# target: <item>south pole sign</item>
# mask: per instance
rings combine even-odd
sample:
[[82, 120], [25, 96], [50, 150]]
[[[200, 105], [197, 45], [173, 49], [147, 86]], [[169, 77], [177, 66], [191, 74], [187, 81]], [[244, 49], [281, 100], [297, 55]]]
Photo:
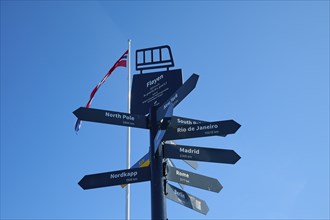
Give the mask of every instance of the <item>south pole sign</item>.
[[[150, 150], [129, 169], [84, 175], [78, 183], [82, 189], [87, 190], [106, 187], [119, 186], [124, 187], [128, 184], [143, 182], [150, 182], [151, 202], [151, 220], [167, 220], [166, 198], [183, 206], [205, 215], [210, 211], [206, 201], [183, 190], [183, 185], [191, 186], [203, 190], [218, 193], [224, 188], [218, 179], [178, 168], [174, 165], [171, 159], [184, 160], [196, 170], [198, 161], [225, 164], [236, 164], [241, 158], [234, 150], [228, 149], [175, 144], [174, 140], [196, 138], [204, 138], [212, 136], [218, 136], [222, 138], [236, 133], [242, 125], [232, 119], [217, 121], [207, 121], [200, 119], [193, 119], [173, 114], [176, 106], [182, 102], [195, 88], [200, 75], [193, 74], [184, 82], [182, 82], [182, 69], [168, 70], [175, 65], [169, 45], [136, 50], [136, 70], [140, 70], [140, 74], [133, 77], [132, 92], [132, 113], [127, 113], [109, 110], [80, 107], [72, 113], [80, 120], [118, 126], [124, 126], [149, 130], [149, 145], [144, 148]], [[153, 70], [166, 67], [166, 70], [156, 72], [142, 73], [146, 70]], [[178, 188], [168, 182], [173, 182], [180, 185], [182, 189]], [[170, 57], [162, 57], [163, 53], [168, 53]], [[151, 54], [150, 58], [145, 58], [146, 54]], [[155, 58], [154, 54], [159, 54]]]

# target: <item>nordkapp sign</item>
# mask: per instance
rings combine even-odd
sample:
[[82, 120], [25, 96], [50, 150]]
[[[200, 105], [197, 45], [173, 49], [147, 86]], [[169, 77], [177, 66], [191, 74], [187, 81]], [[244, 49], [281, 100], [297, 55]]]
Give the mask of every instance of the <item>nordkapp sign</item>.
[[139, 182], [148, 181], [150, 180], [150, 171], [149, 167], [144, 167], [140, 168], [137, 168], [122, 170], [115, 171], [111, 172], [107, 172], [95, 174], [86, 175], [80, 180], [78, 184], [84, 189], [92, 189], [102, 187], [103, 187], [126, 184]]

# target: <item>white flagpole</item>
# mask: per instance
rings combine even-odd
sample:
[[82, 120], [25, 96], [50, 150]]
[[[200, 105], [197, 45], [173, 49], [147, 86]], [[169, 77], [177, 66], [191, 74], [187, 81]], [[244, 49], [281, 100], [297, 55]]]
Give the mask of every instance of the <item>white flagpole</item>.
[[[128, 71], [128, 113], [130, 113], [130, 106], [131, 96], [130, 85], [131, 73], [130, 69], [131, 61], [130, 51], [131, 49], [131, 41], [129, 38], [128, 43], [128, 57], [127, 61]], [[126, 220], [130, 220], [130, 184], [127, 184], [126, 189]], [[127, 127], [127, 169], [130, 169], [130, 127]]]

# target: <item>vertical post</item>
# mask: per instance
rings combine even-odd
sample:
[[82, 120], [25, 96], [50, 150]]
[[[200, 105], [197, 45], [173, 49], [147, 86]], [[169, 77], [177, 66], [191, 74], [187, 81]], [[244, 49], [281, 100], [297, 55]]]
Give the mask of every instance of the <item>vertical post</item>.
[[[127, 103], [128, 109], [128, 113], [130, 113], [130, 103], [131, 99], [130, 82], [131, 75], [130, 70], [130, 63], [131, 59], [130, 54], [131, 44], [131, 40], [128, 40], [128, 55], [127, 59], [128, 75], [128, 105]], [[130, 220], [130, 185], [129, 183], [126, 187], [126, 220]], [[130, 169], [130, 127], [127, 127], [127, 169]]]
[[[163, 161], [162, 152], [154, 154], [155, 150], [158, 146], [155, 146], [154, 141], [156, 135], [158, 130], [159, 130], [159, 126], [157, 122], [157, 107], [151, 107], [149, 116], [150, 118], [150, 126], [151, 124], [150, 133], [150, 150], [149, 154], [150, 158], [151, 180], [151, 220], [167, 220], [166, 207], [166, 199], [164, 193], [164, 188], [165, 180], [163, 174]], [[162, 146], [158, 149], [162, 151]]]

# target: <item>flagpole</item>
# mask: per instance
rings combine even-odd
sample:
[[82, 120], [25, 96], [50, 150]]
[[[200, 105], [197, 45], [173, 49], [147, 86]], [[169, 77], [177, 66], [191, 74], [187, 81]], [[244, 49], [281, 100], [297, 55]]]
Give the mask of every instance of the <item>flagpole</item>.
[[[130, 109], [131, 93], [130, 88], [131, 70], [130, 72], [131, 58], [130, 54], [131, 46], [131, 41], [129, 38], [128, 43], [128, 60], [127, 58], [128, 65], [127, 63], [128, 69], [128, 103], [127, 101], [128, 109], [128, 113], [130, 113]], [[126, 187], [126, 220], [130, 220], [130, 185], [129, 183]], [[130, 169], [130, 127], [127, 127], [127, 169]]]

